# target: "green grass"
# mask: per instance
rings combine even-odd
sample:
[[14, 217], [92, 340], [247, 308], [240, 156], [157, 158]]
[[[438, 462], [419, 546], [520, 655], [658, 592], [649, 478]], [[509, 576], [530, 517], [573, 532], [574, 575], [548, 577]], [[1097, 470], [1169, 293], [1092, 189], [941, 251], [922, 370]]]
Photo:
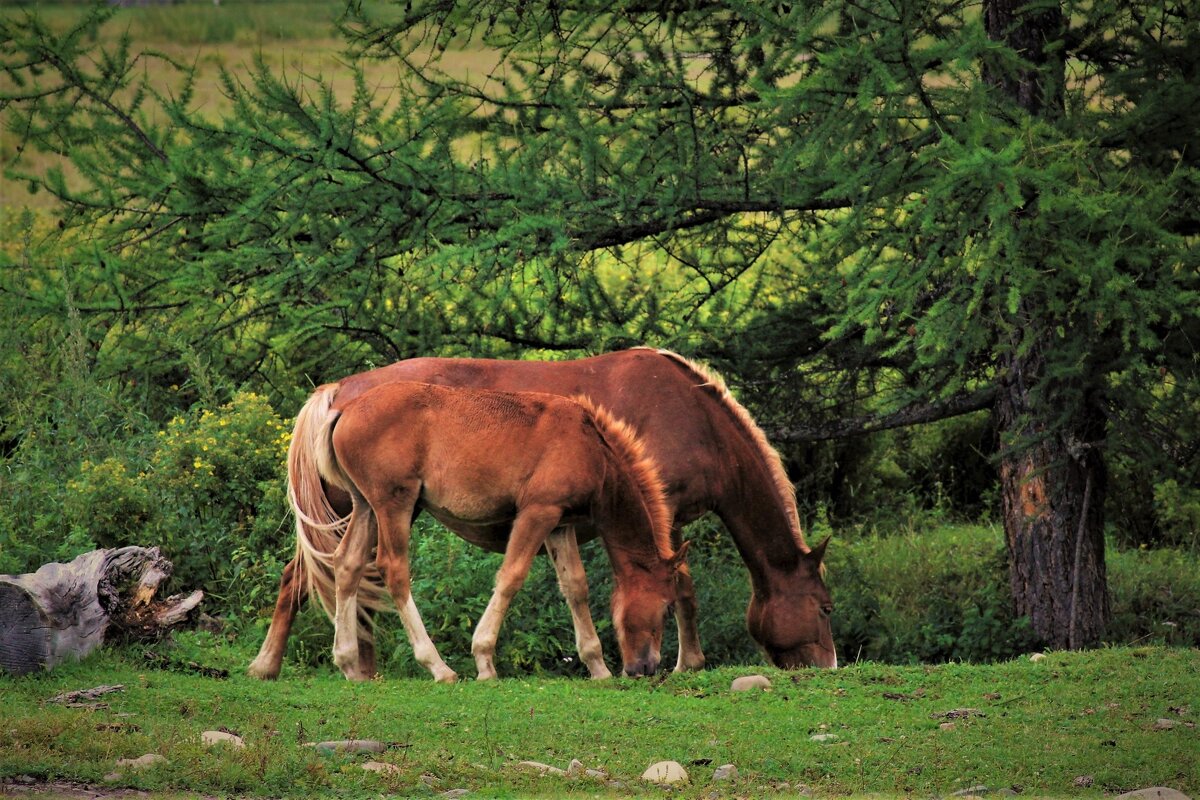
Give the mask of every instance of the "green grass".
[[[725, 669], [642, 681], [511, 678], [488, 684], [437, 685], [428, 680], [387, 678], [361, 685], [347, 683], [329, 669], [287, 669], [278, 683], [259, 683], [239, 671], [250, 654], [201, 635], [189, 635], [171, 657], [236, 668], [227, 680], [149, 668], [136, 649], [107, 652], [43, 675], [0, 679], [0, 775], [104, 784], [117, 759], [155, 752], [168, 758], [167, 764], [107, 782], [109, 786], [241, 796], [301, 797], [394, 794], [431, 797], [461, 787], [480, 797], [657, 796], [705, 797], [717, 787], [722, 796], [794, 796], [800, 783], [822, 796], [861, 794], [929, 797], [977, 786], [1018, 789], [1025, 796], [1093, 796], [1152, 785], [1168, 785], [1195, 796], [1200, 790], [1194, 758], [1200, 747], [1194, 722], [1200, 701], [1200, 650], [1147, 648], [1052, 654], [1038, 663], [1024, 659], [988, 666], [895, 667], [864, 663], [833, 672], [759, 670], [774, 683], [768, 692], [731, 693], [730, 681], [751, 669]], [[323, 756], [301, 745], [303, 741], [367, 737], [395, 745], [378, 758], [399, 768], [384, 777], [360, 768], [366, 756]], [[537, 776], [516, 767], [524, 759], [565, 767], [572, 758], [607, 771], [620, 787], [596, 779]], [[691, 783], [682, 788], [663, 790], [638, 780], [646, 766], [661, 759], [678, 760], [690, 771]], [[123, 683], [124, 691], [101, 698], [106, 707], [83, 710], [46, 702], [61, 691]], [[206, 748], [197, 741], [202, 731], [223, 726], [245, 737], [246, 749]], [[741, 776], [732, 784], [713, 785], [713, 770], [724, 763], [736, 764]], [[943, 715], [957, 709], [976, 709], [945, 731]], [[838, 736], [827, 744], [809, 739], [819, 732]], [[1169, 730], [1154, 729], [1160, 717], [1176, 722]], [[1082, 775], [1092, 778], [1090, 788], [1075, 784]]]

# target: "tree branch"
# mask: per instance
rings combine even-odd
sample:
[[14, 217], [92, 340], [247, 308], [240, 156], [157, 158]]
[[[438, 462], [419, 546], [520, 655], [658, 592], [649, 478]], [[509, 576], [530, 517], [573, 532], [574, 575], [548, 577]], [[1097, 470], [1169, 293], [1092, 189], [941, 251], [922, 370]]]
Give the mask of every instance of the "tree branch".
[[932, 403], [916, 403], [889, 414], [877, 415], [867, 415], [816, 426], [795, 426], [765, 431], [768, 438], [776, 442], [810, 442], [851, 437], [886, 430], [937, 421], [989, 408], [994, 404], [998, 389], [993, 386], [988, 386], [977, 390]]

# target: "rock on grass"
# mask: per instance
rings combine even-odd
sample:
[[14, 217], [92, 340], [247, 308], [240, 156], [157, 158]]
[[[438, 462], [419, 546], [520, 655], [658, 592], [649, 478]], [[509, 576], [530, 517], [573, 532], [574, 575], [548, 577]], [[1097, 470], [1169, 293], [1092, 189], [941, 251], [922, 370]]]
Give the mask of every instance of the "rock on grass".
[[643, 772], [641, 779], [660, 784], [669, 784], [687, 782], [690, 778], [682, 765], [675, 761], [662, 761], [651, 765]]

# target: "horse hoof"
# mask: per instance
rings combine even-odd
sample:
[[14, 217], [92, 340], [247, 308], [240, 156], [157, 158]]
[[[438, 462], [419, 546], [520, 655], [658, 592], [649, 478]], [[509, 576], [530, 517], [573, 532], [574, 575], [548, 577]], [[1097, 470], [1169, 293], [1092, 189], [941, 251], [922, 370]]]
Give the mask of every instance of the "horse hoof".
[[247, 674], [251, 677], [261, 680], [274, 680], [278, 678], [279, 670], [267, 668], [257, 664], [257, 662], [252, 662], [247, 668]]
[[435, 681], [439, 683], [450, 684], [456, 683], [458, 679], [457, 674], [452, 670], [447, 670], [446, 672], [436, 675], [435, 676]]

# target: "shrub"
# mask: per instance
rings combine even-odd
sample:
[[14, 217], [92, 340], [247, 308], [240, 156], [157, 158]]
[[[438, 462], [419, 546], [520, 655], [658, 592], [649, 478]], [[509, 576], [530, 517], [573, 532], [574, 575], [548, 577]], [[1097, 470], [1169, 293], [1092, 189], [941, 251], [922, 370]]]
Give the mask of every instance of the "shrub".
[[271, 593], [294, 546], [284, 494], [286, 453], [291, 432], [263, 396], [239, 392], [226, 405], [173, 419], [159, 435], [159, 445], [151, 459], [147, 479], [157, 504], [151, 534], [174, 564], [177, 584], [204, 587], [223, 612], [240, 616], [255, 611]]
[[48, 560], [66, 560], [90, 549], [131, 545], [160, 546], [175, 568], [170, 588], [204, 588], [208, 611], [239, 619], [269, 603], [283, 565], [294, 547], [284, 493], [286, 452], [290, 431], [262, 396], [242, 392], [217, 409], [197, 411], [174, 419], [150, 441], [134, 436], [122, 453], [97, 460], [83, 460], [61, 494], [54, 492], [55, 478], [49, 470], [32, 471], [36, 457], [11, 474], [25, 476], [12, 488], [34, 494], [39, 483], [44, 496], [38, 511], [0, 520], [7, 531], [4, 565], [12, 571], [27, 571]]
[[1141, 548], [1123, 551], [1109, 550], [1107, 565], [1113, 617], [1107, 632], [1106, 641], [1115, 645], [1141, 643], [1200, 647], [1200, 564], [1194, 550], [1163, 549], [1153, 550]]

